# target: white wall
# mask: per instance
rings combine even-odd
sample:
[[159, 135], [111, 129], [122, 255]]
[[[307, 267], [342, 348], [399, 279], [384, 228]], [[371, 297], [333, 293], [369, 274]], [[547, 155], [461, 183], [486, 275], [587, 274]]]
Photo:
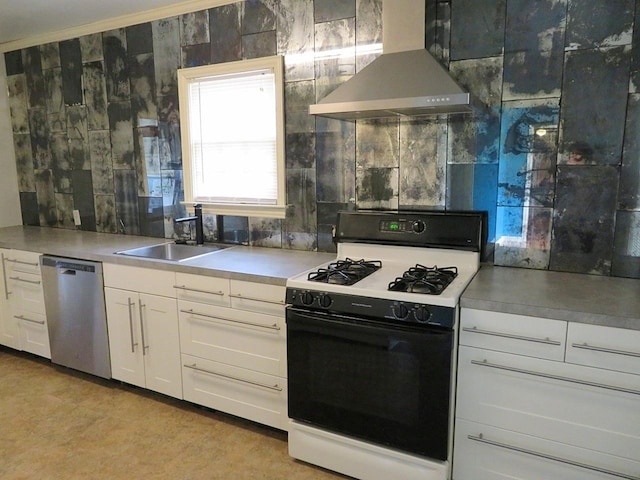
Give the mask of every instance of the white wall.
[[6, 72], [4, 59], [4, 55], [0, 52], [0, 227], [22, 224], [18, 187], [10, 114], [7, 91]]

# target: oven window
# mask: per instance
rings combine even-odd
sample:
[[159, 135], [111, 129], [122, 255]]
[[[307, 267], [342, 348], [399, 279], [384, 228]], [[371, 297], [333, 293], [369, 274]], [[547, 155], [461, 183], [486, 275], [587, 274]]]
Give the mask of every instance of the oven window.
[[295, 419], [322, 428], [413, 453], [444, 460], [447, 456], [451, 372], [452, 332], [414, 329], [401, 326], [379, 324], [325, 314], [303, 312], [292, 308], [287, 310], [289, 416]]

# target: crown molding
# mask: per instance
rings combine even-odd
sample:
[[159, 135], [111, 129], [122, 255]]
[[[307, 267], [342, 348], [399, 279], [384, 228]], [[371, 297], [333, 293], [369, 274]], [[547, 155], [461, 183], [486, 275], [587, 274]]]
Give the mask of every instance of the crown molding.
[[12, 51], [20, 49], [79, 37], [90, 34], [102, 32], [180, 15], [234, 3], [239, 0], [189, 0], [164, 7], [116, 17], [78, 26], [47, 33], [40, 34], [0, 44], [0, 53]]

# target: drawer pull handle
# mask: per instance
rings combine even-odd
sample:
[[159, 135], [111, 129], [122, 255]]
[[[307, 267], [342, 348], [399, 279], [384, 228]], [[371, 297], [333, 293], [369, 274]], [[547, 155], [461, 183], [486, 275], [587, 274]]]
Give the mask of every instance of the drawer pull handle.
[[6, 258], [6, 261], [13, 263], [19, 264], [32, 266], [34, 267], [38, 267], [39, 265], [39, 263], [28, 262], [22, 261], [15, 259]]
[[6, 277], [5, 264], [5, 260], [9, 260], [5, 258], [4, 253], [1, 254], [2, 260], [2, 266], [3, 282], [5, 294], [5, 298], [8, 299], [10, 291], [9, 293], [7, 286]]
[[31, 319], [22, 315], [14, 315], [14, 318], [21, 320], [27, 321], [29, 322], [38, 324], [43, 325], [45, 324], [45, 321]]
[[275, 301], [271, 300], [267, 300], [258, 298], [245, 296], [240, 294], [229, 294], [230, 297], [235, 298], [254, 301], [279, 305], [285, 305], [285, 304], [284, 300]]
[[134, 305], [134, 301], [133, 303], [130, 297], [127, 301], [128, 303], [129, 326], [130, 328], [130, 338], [131, 352], [135, 354], [135, 347], [139, 344], [136, 342], [134, 342], [134, 334], [133, 319], [132, 308]]
[[541, 338], [531, 337], [492, 331], [480, 329], [475, 326], [471, 327], [463, 327], [462, 330], [466, 332], [473, 333], [496, 336], [501, 337], [512, 339], [527, 341], [551, 345], [558, 346], [562, 344], [560, 341], [551, 340], [547, 337], [548, 338]]
[[553, 461], [574, 466], [585, 469], [613, 476], [630, 480], [640, 480], [640, 477], [635, 476], [613, 471], [606, 469], [562, 458], [512, 445], [485, 438], [481, 432], [478, 436], [470, 435], [466, 436], [470, 440], [498, 447]]
[[590, 350], [600, 352], [610, 353], [615, 354], [636, 357], [640, 357], [640, 353], [636, 352], [626, 351], [622, 350], [612, 349], [604, 347], [589, 345], [586, 342], [581, 344], [575, 343], [571, 345], [574, 349], [575, 348]]
[[225, 296], [223, 291], [216, 291], [218, 292], [212, 291], [192, 288], [184, 285], [174, 285], [173, 288], [183, 290], [209, 294], [221, 296]]
[[29, 280], [18, 277], [11, 277], [10, 275], [9, 279], [22, 282], [36, 285], [40, 285], [41, 281], [37, 281]]
[[196, 371], [208, 374], [225, 378], [237, 381], [272, 390], [280, 392], [284, 389], [277, 384], [271, 385], [262, 383], [240, 378], [230, 375], [220, 373], [198, 367], [197, 364], [189, 365], [184, 363], [184, 367], [192, 369]]
[[560, 381], [574, 383], [582, 385], [600, 388], [627, 393], [636, 395], [640, 395], [640, 390], [629, 389], [627, 388], [604, 384], [578, 379], [540, 372], [533, 371], [520, 368], [490, 363], [486, 360], [479, 361], [475, 360], [471, 360], [471, 364], [498, 369], [529, 375], [541, 377]]
[[259, 327], [267, 329], [279, 331], [280, 327], [276, 324], [270, 325], [259, 324], [259, 323], [245, 321], [232, 319], [219, 316], [202, 313], [196, 312], [192, 309], [186, 310], [181, 309], [180, 312], [183, 313], [219, 320], [246, 325]]

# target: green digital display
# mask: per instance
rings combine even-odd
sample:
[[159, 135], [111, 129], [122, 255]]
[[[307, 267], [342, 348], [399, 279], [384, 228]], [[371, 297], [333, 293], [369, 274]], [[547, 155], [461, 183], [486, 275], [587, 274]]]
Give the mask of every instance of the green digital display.
[[400, 228], [398, 223], [396, 222], [390, 222], [389, 227], [390, 230], [396, 231]]

